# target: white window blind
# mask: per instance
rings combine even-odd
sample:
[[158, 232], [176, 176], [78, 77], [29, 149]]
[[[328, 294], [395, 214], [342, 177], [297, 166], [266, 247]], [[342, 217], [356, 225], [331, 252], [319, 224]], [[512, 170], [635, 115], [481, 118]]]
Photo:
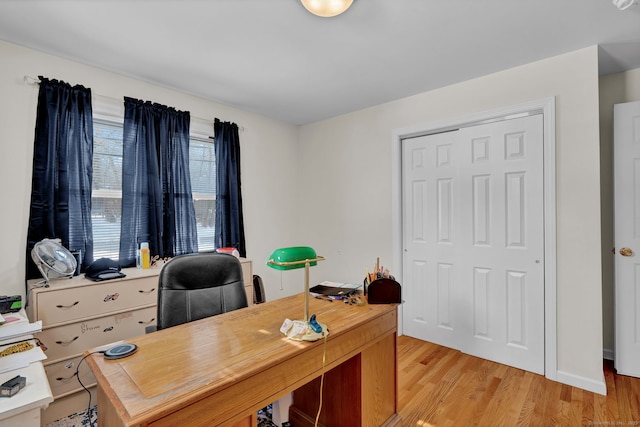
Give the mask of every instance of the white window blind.
[[103, 257], [118, 259], [119, 251], [122, 191], [122, 162], [123, 144], [122, 125], [94, 119], [93, 187], [92, 192], [92, 220], [94, 247], [94, 260]]
[[213, 141], [202, 138], [197, 138], [192, 136], [190, 139], [189, 154], [189, 162], [192, 190], [197, 224], [198, 242], [198, 250], [201, 251], [216, 249], [214, 243], [215, 233], [216, 173], [215, 151]]

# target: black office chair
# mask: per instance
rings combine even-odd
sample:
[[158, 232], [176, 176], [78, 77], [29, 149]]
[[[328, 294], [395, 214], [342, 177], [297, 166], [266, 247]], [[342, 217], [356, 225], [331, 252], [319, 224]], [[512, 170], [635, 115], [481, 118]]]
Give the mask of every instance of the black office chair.
[[243, 280], [242, 268], [239, 260], [232, 255], [223, 253], [197, 253], [177, 256], [164, 265], [159, 275], [158, 301], [157, 312], [157, 329], [159, 330], [248, 306]]

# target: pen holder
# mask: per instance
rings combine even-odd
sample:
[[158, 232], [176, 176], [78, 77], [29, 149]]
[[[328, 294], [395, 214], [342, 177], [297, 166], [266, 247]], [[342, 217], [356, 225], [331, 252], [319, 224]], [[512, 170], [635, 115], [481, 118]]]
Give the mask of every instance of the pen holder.
[[369, 304], [378, 304], [401, 303], [401, 285], [396, 281], [389, 278], [381, 278], [375, 280], [368, 285], [365, 284], [364, 288], [366, 297]]

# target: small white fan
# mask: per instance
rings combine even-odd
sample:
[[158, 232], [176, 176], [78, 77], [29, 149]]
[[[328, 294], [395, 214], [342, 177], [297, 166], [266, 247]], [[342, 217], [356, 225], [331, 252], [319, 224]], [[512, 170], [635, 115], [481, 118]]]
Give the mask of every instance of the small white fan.
[[71, 252], [61, 245], [59, 239], [45, 239], [35, 244], [31, 252], [31, 257], [41, 273], [47, 284], [52, 279], [64, 277], [69, 278], [74, 275], [77, 265], [76, 259]]

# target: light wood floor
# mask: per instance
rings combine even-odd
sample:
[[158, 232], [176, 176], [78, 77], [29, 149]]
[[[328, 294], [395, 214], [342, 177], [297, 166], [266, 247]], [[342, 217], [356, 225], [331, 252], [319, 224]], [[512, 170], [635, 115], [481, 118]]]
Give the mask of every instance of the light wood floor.
[[596, 394], [549, 380], [543, 376], [460, 353], [461, 352], [401, 335], [398, 339], [399, 399], [399, 410], [404, 427], [477, 426], [636, 426], [640, 427], [640, 379], [615, 374], [611, 362], [603, 362], [608, 396]]

